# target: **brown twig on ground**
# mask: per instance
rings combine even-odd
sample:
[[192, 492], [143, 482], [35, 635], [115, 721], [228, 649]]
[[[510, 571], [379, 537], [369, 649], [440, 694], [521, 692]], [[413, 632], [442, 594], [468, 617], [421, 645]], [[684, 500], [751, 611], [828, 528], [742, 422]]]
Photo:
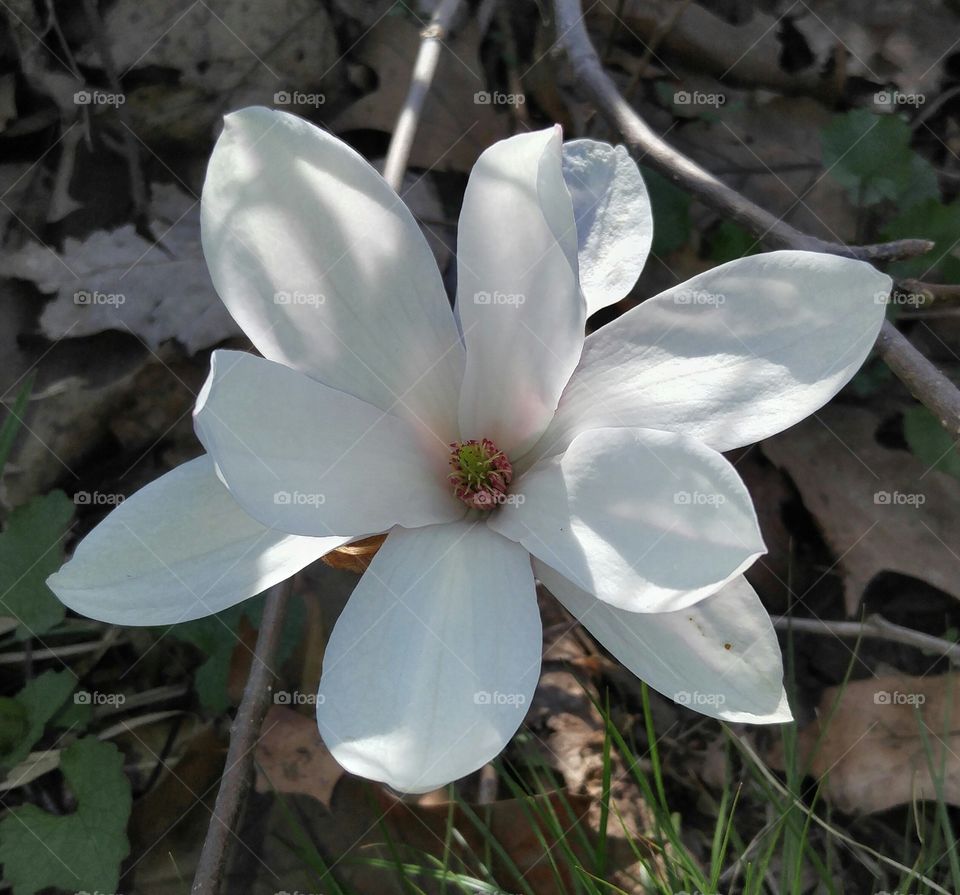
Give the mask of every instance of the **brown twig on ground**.
[[[628, 146], [642, 154], [644, 162], [708, 206], [736, 222], [762, 241], [773, 246], [833, 254], [870, 262], [890, 261], [924, 254], [934, 246], [929, 240], [909, 239], [871, 245], [849, 246], [824, 240], [801, 232], [752, 202], [664, 142], [625, 100], [614, 82], [603, 69], [586, 29], [579, 0], [553, 0], [556, 31], [577, 77], [604, 116], [621, 135]], [[953, 436], [960, 435], [960, 390], [929, 361], [887, 320], [877, 341], [878, 352], [915, 397], [935, 413], [942, 424]]]
[[271, 588], [264, 606], [250, 672], [231, 732], [230, 742], [223, 775], [191, 890], [192, 895], [218, 895], [221, 889], [229, 842], [234, 833], [252, 778], [255, 746], [270, 702], [272, 671], [270, 666], [280, 641], [286, 608], [292, 591], [293, 578]]
[[421, 34], [421, 43], [414, 66], [409, 90], [392, 135], [385, 162], [383, 175], [386, 181], [399, 193], [418, 126], [424, 103], [431, 86], [438, 64], [443, 43], [460, 6], [460, 0], [442, 0], [431, 21]]
[[[138, 147], [124, 105], [120, 103], [117, 107], [118, 117], [125, 126], [122, 137], [125, 157], [127, 165], [135, 216], [138, 224], [143, 223], [147, 213], [147, 201], [146, 186], [141, 164]], [[112, 91], [119, 97], [123, 92], [118, 73], [102, 19], [95, 0], [84, 0], [85, 14], [93, 34], [95, 46]]]
[[897, 288], [908, 294], [915, 295], [923, 295], [929, 300], [956, 302], [960, 299], [960, 284], [946, 284], [934, 283], [913, 279], [902, 279], [896, 284]]
[[938, 655], [948, 659], [952, 664], [960, 665], [960, 644], [895, 624], [878, 615], [872, 615], [861, 621], [841, 621], [773, 616], [772, 620], [775, 628], [782, 631], [795, 631], [853, 639], [863, 637], [899, 643], [920, 649], [926, 653]]
[[888, 321], [886, 320], [876, 343], [878, 353], [892, 371], [907, 387], [916, 399], [934, 413], [941, 424], [954, 438], [960, 435], [960, 391], [943, 373], [912, 345], [906, 337]]

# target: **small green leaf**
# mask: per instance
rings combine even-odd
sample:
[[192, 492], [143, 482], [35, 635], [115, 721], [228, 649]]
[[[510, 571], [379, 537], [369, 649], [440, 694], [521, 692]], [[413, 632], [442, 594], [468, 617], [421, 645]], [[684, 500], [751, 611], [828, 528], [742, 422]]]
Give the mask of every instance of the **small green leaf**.
[[690, 199], [689, 195], [652, 170], [641, 166], [641, 173], [647, 187], [651, 202], [655, 224], [652, 251], [654, 255], [668, 254], [684, 245], [688, 240], [691, 228], [689, 212]]
[[710, 259], [718, 263], [723, 263], [753, 254], [757, 254], [761, 248], [759, 242], [747, 231], [731, 221], [723, 220], [710, 232], [708, 255]]
[[115, 746], [87, 736], [62, 752], [60, 768], [76, 799], [77, 809], [73, 814], [62, 816], [49, 813], [29, 804], [16, 808], [0, 821], [0, 861], [4, 866], [4, 878], [12, 884], [14, 895], [32, 895], [42, 889], [54, 887], [73, 892], [82, 891], [118, 892], [120, 865], [130, 850], [125, 831], [132, 804], [129, 782], [123, 772], [123, 756]]
[[[203, 652], [207, 657], [194, 673], [194, 686], [202, 706], [212, 713], [219, 714], [230, 706], [227, 690], [231, 658], [238, 639], [238, 634], [241, 618], [245, 616], [253, 626], [258, 626], [265, 600], [260, 596], [210, 616], [177, 625], [170, 633], [179, 639], [191, 643]], [[302, 629], [303, 607], [300, 600], [292, 600], [288, 609], [281, 640], [278, 647], [278, 661], [283, 661], [294, 649]]]
[[21, 424], [22, 417], [29, 399], [35, 377], [35, 372], [31, 372], [21, 389], [16, 398], [13, 407], [6, 417], [0, 429], [0, 474], [3, 471]]
[[93, 703], [79, 701], [75, 698], [66, 703], [48, 722], [51, 727], [62, 729], [68, 729], [78, 733], [85, 731], [93, 717]]
[[917, 238], [933, 240], [937, 246], [927, 255], [895, 263], [891, 271], [895, 276], [928, 279], [932, 271], [937, 271], [945, 282], [957, 282], [960, 278], [960, 259], [957, 255], [957, 237], [960, 232], [960, 200], [946, 206], [935, 200], [928, 200], [905, 209], [884, 228], [881, 235], [885, 239]]
[[888, 366], [877, 357], [872, 357], [864, 364], [849, 383], [848, 387], [856, 396], [864, 398], [872, 396], [889, 387], [894, 379], [893, 374]]
[[194, 672], [194, 687], [203, 707], [213, 713], [221, 713], [229, 707], [227, 688], [230, 660], [238, 638], [237, 633], [241, 619], [245, 614], [249, 619], [258, 618], [261, 610], [261, 599], [239, 604], [214, 615], [190, 621], [176, 626], [171, 633], [181, 640], [192, 644], [208, 657]]
[[59, 568], [63, 560], [63, 539], [73, 516], [74, 504], [62, 491], [53, 491], [46, 495], [33, 498], [30, 502], [13, 510], [6, 529], [0, 536], [0, 604], [0, 611], [20, 621], [16, 634], [18, 640], [41, 635], [65, 618], [65, 608], [46, 585], [46, 578]]
[[77, 680], [71, 672], [49, 670], [28, 682], [13, 700], [22, 708], [27, 724], [20, 737], [0, 753], [0, 766], [11, 767], [24, 759], [43, 734], [45, 726], [63, 705], [73, 691]]
[[960, 453], [954, 440], [943, 428], [935, 416], [923, 406], [916, 406], [907, 411], [904, 416], [904, 435], [911, 450], [918, 459], [930, 467], [960, 479]]
[[910, 148], [911, 130], [907, 123], [896, 115], [877, 115], [862, 109], [856, 109], [836, 118], [821, 131], [822, 163], [832, 177], [846, 188], [853, 202], [867, 206], [886, 200], [897, 202], [902, 208], [931, 198], [938, 199], [940, 194], [936, 174], [931, 165]]
[[26, 737], [29, 725], [26, 708], [14, 698], [4, 697], [0, 700], [0, 755], [12, 752]]

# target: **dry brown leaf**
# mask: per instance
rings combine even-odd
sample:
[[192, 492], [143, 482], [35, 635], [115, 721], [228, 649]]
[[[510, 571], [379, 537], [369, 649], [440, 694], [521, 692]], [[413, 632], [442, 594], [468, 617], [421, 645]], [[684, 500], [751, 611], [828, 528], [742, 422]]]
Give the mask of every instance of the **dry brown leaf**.
[[[819, 719], [799, 731], [798, 753], [801, 766], [809, 766], [812, 775], [825, 781], [825, 795], [838, 808], [848, 813], [872, 813], [920, 799], [937, 799], [937, 789], [931, 769], [942, 776], [942, 795], [949, 804], [960, 805], [960, 674], [921, 677], [889, 675], [848, 683], [837, 701], [839, 687], [825, 690], [819, 704]], [[770, 755], [771, 764], [782, 767], [782, 753], [780, 749]]]
[[[468, 172], [481, 152], [492, 143], [507, 136], [510, 116], [503, 107], [473, 102], [474, 94], [487, 89], [478, 54], [480, 35], [476, 22], [469, 21], [452, 38], [445, 41], [431, 91], [427, 97], [410, 157], [410, 167]], [[378, 85], [375, 90], [352, 105], [332, 122], [337, 133], [355, 129], [372, 129], [390, 133], [394, 130], [399, 109], [403, 108], [420, 40], [420, 29], [402, 16], [385, 16], [367, 35], [354, 51], [354, 57], [377, 73]]]
[[350, 543], [332, 551], [321, 558], [324, 563], [335, 569], [363, 574], [386, 539], [386, 535], [377, 535]]
[[[181, 744], [182, 754], [178, 760], [166, 759], [164, 772], [152, 789], [137, 800], [132, 813], [129, 830], [135, 856], [142, 857], [154, 852], [160, 860], [169, 849], [179, 852], [185, 838], [195, 837], [195, 833], [184, 833], [191, 825], [182, 823], [188, 814], [198, 816], [202, 830], [209, 821], [209, 813], [197, 795], [201, 794], [211, 803], [215, 797], [217, 781], [221, 775], [226, 755], [226, 743], [214, 727], [207, 725], [194, 732]], [[153, 750], [152, 757], [157, 763], [162, 750], [162, 744], [159, 751]], [[133, 740], [135, 744], [146, 734], [139, 730]], [[160, 840], [170, 836], [165, 842], [168, 848], [158, 847]]]
[[315, 720], [283, 706], [271, 706], [264, 721], [255, 754], [256, 770], [255, 788], [259, 792], [275, 792], [310, 795], [329, 808], [332, 791], [344, 772], [322, 742]]
[[[816, 0], [799, 8], [795, 24], [803, 32], [815, 54], [821, 56], [822, 49], [842, 46], [847, 49], [845, 65], [851, 72], [874, 82], [894, 81], [902, 93], [932, 90], [943, 76], [943, 70], [956, 44], [956, 7], [950, 3], [911, 4], [909, 17], [904, 18], [897, 4], [878, 3], [873, 0]], [[927, 103], [932, 100], [931, 94], [926, 94]]]
[[[178, 895], [184, 890], [184, 880], [192, 877], [210, 818], [219, 780], [223, 771], [227, 748], [223, 734], [211, 725], [200, 728], [178, 745], [183, 755], [175, 762], [167, 758], [165, 772], [150, 790], [135, 801], [129, 828], [132, 849], [128, 874], [124, 879], [124, 892], [149, 892], [153, 895]], [[155, 765], [163, 751], [162, 740], [152, 757]], [[134, 735], [131, 740], [135, 745], [138, 741]]]
[[[326, 10], [307, 0], [285, 0], [281, 3], [260, 5], [238, 0], [212, 0], [198, 5], [187, 0], [120, 0], [110, 5], [104, 17], [104, 28], [118, 70], [158, 66], [179, 71], [181, 83], [197, 86], [214, 95], [239, 82], [268, 82], [275, 90], [279, 70], [299, 89], [305, 89], [316, 75], [318, 63], [335, 56], [335, 40]], [[96, 67], [101, 61], [94, 41], [79, 50], [78, 61]]]
[[12, 456], [4, 477], [4, 502], [13, 507], [52, 487], [63, 477], [65, 465], [72, 470], [108, 430], [112, 417], [132, 393], [137, 377], [149, 361], [149, 354], [137, 343], [127, 352], [114, 345], [112, 351], [76, 352], [58, 364], [58, 370], [73, 370], [65, 379], [58, 379], [31, 400], [25, 422], [35, 437], [22, 438]]
[[830, 83], [817, 64], [796, 72], [785, 71], [780, 64], [781, 47], [776, 28], [778, 21], [775, 15], [757, 11], [745, 22], [733, 26], [699, 4], [688, 4], [673, 21], [673, 4], [668, 0], [632, 0], [619, 9], [605, 4], [597, 4], [589, 9], [588, 20], [598, 33], [608, 33], [615, 23], [628, 40], [649, 41], [662, 31], [664, 21], [674, 23], [664, 34], [654, 57], [655, 63], [677, 67], [685, 63], [699, 71], [710, 74], [729, 83], [740, 83], [788, 92], [830, 96]]
[[133, 332], [154, 350], [167, 339], [176, 338], [192, 353], [242, 333], [213, 288], [201, 249], [199, 201], [171, 184], [152, 184], [151, 231], [156, 243], [142, 237], [130, 223], [111, 231], [97, 231], [82, 239], [66, 238], [62, 254], [32, 240], [4, 258], [0, 271], [5, 276], [32, 281], [41, 292], [57, 294], [44, 308], [39, 322], [42, 333], [52, 340], [86, 336], [112, 329]]
[[[125, 109], [139, 140], [152, 146], [154, 141], [207, 141], [212, 127], [225, 112], [249, 105], [269, 105], [278, 94], [322, 96], [321, 87], [333, 100], [341, 55], [334, 27], [324, 5], [305, 0], [288, 0], [259, 4], [241, 0], [118, 0], [106, 6], [103, 14], [105, 37], [110, 46], [116, 68], [123, 72], [135, 71], [134, 83], [127, 87]], [[85, 66], [100, 68], [102, 63], [94, 40], [79, 49], [78, 61]], [[176, 78], [143, 77], [144, 73], [159, 71], [176, 72]], [[297, 105], [284, 105], [289, 112], [299, 109]]]
[[960, 500], [960, 481], [927, 466], [907, 451], [885, 448], [874, 437], [881, 420], [869, 410], [843, 406], [828, 406], [796, 427], [763, 443], [763, 452], [792, 477], [809, 512], [814, 516], [834, 554], [839, 558], [839, 569], [843, 575], [847, 613], [854, 615], [869, 581], [878, 573], [887, 570], [915, 577], [960, 598], [957, 554], [956, 515]]

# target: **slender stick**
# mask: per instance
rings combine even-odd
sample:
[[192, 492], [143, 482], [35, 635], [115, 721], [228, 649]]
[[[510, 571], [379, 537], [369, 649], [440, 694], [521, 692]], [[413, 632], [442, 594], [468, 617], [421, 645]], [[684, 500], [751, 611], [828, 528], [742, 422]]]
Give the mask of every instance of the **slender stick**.
[[935, 414], [943, 427], [955, 438], [960, 434], [960, 392], [950, 380], [907, 340], [905, 336], [889, 322], [885, 321], [876, 345], [878, 352], [892, 371], [907, 387], [916, 398]]
[[854, 639], [864, 637], [900, 643], [947, 658], [952, 664], [960, 665], [960, 644], [892, 623], [878, 615], [872, 615], [861, 621], [841, 621], [774, 616], [772, 619], [775, 629], [785, 631], [793, 630], [808, 633]]
[[443, 0], [428, 25], [421, 34], [421, 43], [414, 66], [409, 91], [393, 132], [384, 167], [384, 178], [399, 193], [409, 157], [418, 127], [424, 104], [435, 74], [444, 40], [447, 36], [460, 5], [460, 0]]
[[[553, 0], [558, 40], [564, 47], [578, 80], [590, 95], [599, 109], [632, 148], [642, 154], [644, 162], [710, 207], [735, 221], [764, 242], [781, 247], [835, 254], [870, 262], [889, 261], [924, 254], [934, 246], [929, 240], [908, 239], [874, 245], [848, 246], [823, 240], [801, 232], [752, 202], [663, 141], [626, 101], [603, 68], [587, 33], [579, 0]], [[891, 369], [920, 401], [933, 411], [947, 430], [955, 436], [960, 434], [960, 390], [889, 323], [885, 322], [876, 347]]]
[[271, 588], [266, 599], [250, 672], [231, 732], [231, 737], [224, 771], [191, 891], [195, 895], [217, 895], [221, 890], [229, 843], [234, 834], [251, 781], [256, 743], [269, 705], [273, 672], [270, 667], [281, 637], [285, 612], [292, 589], [292, 578]]
[[927, 282], [914, 279], [904, 279], [899, 282], [898, 286], [903, 292], [922, 295], [932, 300], [949, 301], [955, 302], [960, 300], [960, 285]]
[[873, 245], [851, 246], [825, 241], [799, 231], [768, 211], [759, 207], [662, 140], [646, 123], [620, 93], [617, 86], [604, 70], [587, 33], [579, 0], [554, 0], [557, 32], [577, 76], [600, 110], [630, 146], [643, 153], [643, 162], [710, 207], [730, 218], [765, 242], [783, 247], [836, 254], [868, 261], [894, 260], [923, 254], [931, 250], [934, 244], [930, 240], [909, 239]]

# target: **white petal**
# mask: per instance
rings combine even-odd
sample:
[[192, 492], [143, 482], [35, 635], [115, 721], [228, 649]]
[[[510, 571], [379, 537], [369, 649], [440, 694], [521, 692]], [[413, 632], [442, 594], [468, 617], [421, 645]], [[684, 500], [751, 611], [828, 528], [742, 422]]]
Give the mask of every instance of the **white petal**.
[[384, 782], [401, 791], [423, 793], [476, 770], [499, 753], [524, 719], [540, 674], [541, 626], [529, 556], [523, 548], [496, 535], [482, 522], [463, 522], [409, 531], [395, 528], [374, 558], [335, 625], [325, 652], [317, 713], [321, 735], [337, 760], [350, 772]]
[[570, 380], [550, 429], [525, 461], [562, 451], [578, 431], [601, 426], [640, 426], [688, 433], [721, 452], [758, 441], [793, 425], [825, 404], [850, 380], [868, 354], [882, 325], [891, 279], [863, 262], [818, 253], [783, 251], [742, 258], [717, 267], [647, 301], [588, 337], [580, 364]]
[[210, 615], [260, 593], [348, 541], [348, 537], [300, 537], [269, 530], [245, 514], [216, 476], [212, 461], [206, 455], [178, 467], [149, 484], [120, 504], [78, 545], [71, 560], [47, 580], [50, 587], [64, 604], [82, 615], [117, 624], [133, 626], [173, 624]]
[[531, 553], [598, 598], [620, 608], [636, 612], [661, 612], [684, 608], [713, 593], [752, 564], [765, 550], [749, 492], [729, 462], [720, 454], [687, 436], [645, 429], [595, 429], [578, 435], [562, 457], [545, 459], [519, 479], [512, 491], [516, 499], [499, 508], [488, 524], [498, 532], [524, 545]]
[[215, 462], [221, 478], [243, 509], [266, 526], [301, 535], [324, 536], [339, 532], [355, 536], [383, 532], [396, 524], [414, 527], [463, 517], [466, 507], [454, 498], [446, 480], [448, 446], [421, 437], [424, 433], [391, 414], [346, 393], [328, 387], [290, 368], [243, 352], [219, 350], [211, 356], [211, 372], [199, 396], [194, 414], [197, 435]]
[[467, 354], [459, 414], [462, 438], [491, 438], [508, 456], [519, 456], [544, 432], [581, 353], [586, 312], [577, 277], [577, 234], [571, 201], [561, 171], [561, 135], [559, 127], [519, 135], [496, 143], [482, 154], [470, 176], [459, 221], [458, 246], [458, 306]]
[[586, 300], [588, 315], [625, 297], [634, 286], [644, 266], [652, 244], [654, 222], [649, 197], [638, 167], [623, 146], [614, 147], [599, 141], [584, 139], [563, 143], [563, 176], [572, 198], [579, 242], [579, 272], [580, 286]]
[[254, 107], [229, 114], [210, 161], [202, 194], [201, 217], [204, 254], [215, 286], [227, 308], [264, 356], [285, 364], [384, 409], [420, 419], [446, 441], [453, 440], [463, 356], [460, 340], [433, 256], [407, 207], [374, 169], [345, 143], [305, 121], [287, 113]]
[[793, 720], [782, 683], [783, 674], [781, 654], [774, 628], [759, 598], [743, 577], [737, 577], [716, 594], [688, 609], [660, 614], [633, 613], [612, 607], [578, 588], [546, 564], [535, 562], [535, 573], [545, 586], [624, 666], [658, 692], [700, 713], [732, 722], [759, 723], [779, 723]]

